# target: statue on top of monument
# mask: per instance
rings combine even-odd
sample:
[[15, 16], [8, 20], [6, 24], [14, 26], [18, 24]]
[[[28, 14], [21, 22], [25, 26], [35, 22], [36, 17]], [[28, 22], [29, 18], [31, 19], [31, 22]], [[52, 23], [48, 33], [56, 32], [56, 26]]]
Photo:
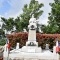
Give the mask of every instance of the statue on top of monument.
[[36, 17], [35, 19], [33, 14], [32, 17], [29, 21], [28, 29], [29, 28], [31, 30], [35, 30], [37, 28], [36, 19]]

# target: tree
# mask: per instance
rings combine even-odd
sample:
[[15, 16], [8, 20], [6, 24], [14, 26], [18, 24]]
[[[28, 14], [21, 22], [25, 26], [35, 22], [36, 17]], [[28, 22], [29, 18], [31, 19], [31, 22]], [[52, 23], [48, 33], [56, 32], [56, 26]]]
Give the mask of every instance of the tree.
[[3, 31], [5, 28], [8, 32], [9, 31], [13, 30], [14, 23], [14, 19], [13, 18], [9, 18], [7, 19], [3, 17], [1, 17], [1, 19], [3, 23], [2, 27]]
[[[23, 30], [22, 27], [22, 23], [20, 17], [17, 17], [14, 22], [14, 26], [16, 27], [16, 32], [22, 31]], [[24, 24], [23, 23], [23, 25], [24, 25]]]
[[16, 19], [12, 18], [8, 18], [8, 19], [1, 17], [1, 18], [3, 22], [2, 29], [6, 29], [8, 31], [12, 31], [14, 27], [16, 27], [16, 31], [19, 32], [19, 31], [23, 31], [23, 29], [27, 29], [28, 30], [27, 28], [29, 23], [29, 21], [33, 14], [35, 15], [33, 16], [37, 19], [42, 15], [43, 11], [41, 9], [43, 6], [42, 2], [40, 5], [38, 2], [39, 1], [31, 0], [30, 4], [29, 5], [25, 4], [23, 9], [23, 13], [19, 15]]
[[4, 46], [6, 43], [6, 39], [0, 39], [0, 46]]
[[52, 24], [53, 25], [49, 25], [45, 26], [47, 25], [43, 25], [42, 24], [41, 29], [43, 32], [43, 33], [47, 33], [47, 34], [51, 33], [52, 34], [57, 33], [55, 32], [59, 29], [58, 28], [57, 26]]
[[4, 29], [0, 29], [0, 39], [2, 39], [5, 35], [3, 34], [5, 34], [3, 30]]
[[49, 19], [48, 24], [47, 27], [46, 25], [44, 29], [43, 27], [43, 31], [45, 28], [46, 31], [44, 32], [49, 33], [60, 33], [60, 0], [54, 0], [54, 3], [50, 3], [51, 9], [51, 13], [49, 13], [49, 15], [48, 19]]
[[22, 22], [21, 26], [22, 24], [22, 29], [24, 29], [25, 28], [26, 30], [29, 23], [29, 20], [32, 16], [34, 13], [34, 17], [37, 19], [42, 15], [43, 11], [40, 9], [44, 6], [43, 5], [41, 2], [39, 5], [38, 1], [32, 0], [31, 1], [29, 5], [25, 4], [23, 9], [23, 13], [20, 15], [21, 19], [21, 24]]

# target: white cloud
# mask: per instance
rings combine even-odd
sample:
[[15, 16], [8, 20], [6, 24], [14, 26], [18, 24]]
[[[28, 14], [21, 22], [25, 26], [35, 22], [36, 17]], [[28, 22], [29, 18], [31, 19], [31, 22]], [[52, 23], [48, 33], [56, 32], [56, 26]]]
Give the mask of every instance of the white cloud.
[[49, 4], [50, 3], [54, 2], [54, 0], [36, 0], [40, 2], [38, 3], [43, 3], [44, 5], [45, 6], [41, 9], [44, 11], [40, 18], [39, 17], [39, 21], [42, 25], [43, 24], [47, 25], [48, 23], [47, 24], [48, 18], [48, 13], [51, 12], [51, 8]]
[[[11, 6], [10, 10], [7, 11], [4, 15], [4, 17], [9, 18], [7, 17], [12, 17], [17, 18], [15, 17], [19, 16], [20, 13], [22, 13], [22, 9], [25, 3], [26, 5], [26, 3], [29, 4], [30, 0], [1, 0], [1, 2], [0, 3], [4, 3], [2, 2], [7, 1], [10, 5]], [[48, 14], [51, 10], [50, 5], [49, 7], [49, 3], [53, 2], [55, 0], [36, 0], [40, 2], [38, 3], [43, 3], [44, 5], [45, 6], [41, 9], [44, 11], [42, 15], [39, 19], [40, 23], [47, 24], [48, 18]], [[1, 4], [1, 5], [2, 5], [3, 4]]]
[[48, 25], [47, 21], [49, 20], [46, 18], [44, 19], [39, 19], [39, 23], [41, 24]]
[[8, 0], [8, 2], [10, 5], [11, 6], [10, 10], [5, 13], [5, 17], [15, 17], [16, 14], [21, 10], [20, 7], [20, 0], [19, 1], [15, 0]]
[[29, 3], [30, 0], [27, 2], [27, 0], [22, 1], [24, 0], [17, 0], [19, 1], [15, 0], [8, 0], [9, 5], [10, 3], [11, 9], [7, 12], [5, 13], [5, 17], [8, 17], [6, 16], [11, 17], [15, 17], [15, 19], [17, 15], [18, 16], [21, 12], [22, 14], [22, 9], [24, 5], [24, 4]]

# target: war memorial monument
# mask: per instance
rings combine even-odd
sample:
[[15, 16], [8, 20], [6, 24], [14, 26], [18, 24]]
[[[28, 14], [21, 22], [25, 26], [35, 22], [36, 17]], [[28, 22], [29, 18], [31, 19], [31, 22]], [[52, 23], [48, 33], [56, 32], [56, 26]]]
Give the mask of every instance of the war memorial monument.
[[33, 16], [29, 21], [28, 29], [29, 29], [28, 37], [28, 41], [26, 42], [26, 46], [24, 46], [21, 48], [19, 48], [19, 43], [17, 43], [16, 47], [17, 48], [9, 51], [7, 47], [7, 44], [5, 44], [5, 46], [3, 54], [3, 60], [59, 60], [59, 55], [60, 54], [56, 53], [56, 48], [58, 45], [58, 41], [56, 42], [56, 46], [53, 47], [53, 52], [50, 51], [49, 48], [48, 44], [46, 44], [46, 49], [44, 50], [43, 51], [41, 47], [38, 47], [38, 42], [36, 42], [36, 34], [37, 22], [35, 21], [37, 21]]

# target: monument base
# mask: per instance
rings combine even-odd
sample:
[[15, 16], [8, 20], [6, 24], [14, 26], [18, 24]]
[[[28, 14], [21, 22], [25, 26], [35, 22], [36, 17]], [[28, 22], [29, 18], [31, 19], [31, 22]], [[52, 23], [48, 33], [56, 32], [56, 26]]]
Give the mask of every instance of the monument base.
[[23, 48], [22, 46], [21, 52], [33, 53], [41, 53], [42, 51], [41, 47], [38, 48], [37, 46], [24, 46]]
[[58, 55], [53, 53], [48, 50], [45, 50], [41, 52], [40, 48], [41, 50], [41, 47], [36, 47], [32, 46], [34, 47], [29, 46], [26, 46], [22, 47], [22, 48], [17, 50], [17, 49], [13, 51], [15, 52], [11, 52], [10, 50], [9, 59], [10, 60], [15, 60], [13, 59], [18, 60], [59, 60], [59, 56]]
[[38, 48], [38, 42], [34, 41], [27, 41], [26, 44], [26, 46], [37, 46]]

